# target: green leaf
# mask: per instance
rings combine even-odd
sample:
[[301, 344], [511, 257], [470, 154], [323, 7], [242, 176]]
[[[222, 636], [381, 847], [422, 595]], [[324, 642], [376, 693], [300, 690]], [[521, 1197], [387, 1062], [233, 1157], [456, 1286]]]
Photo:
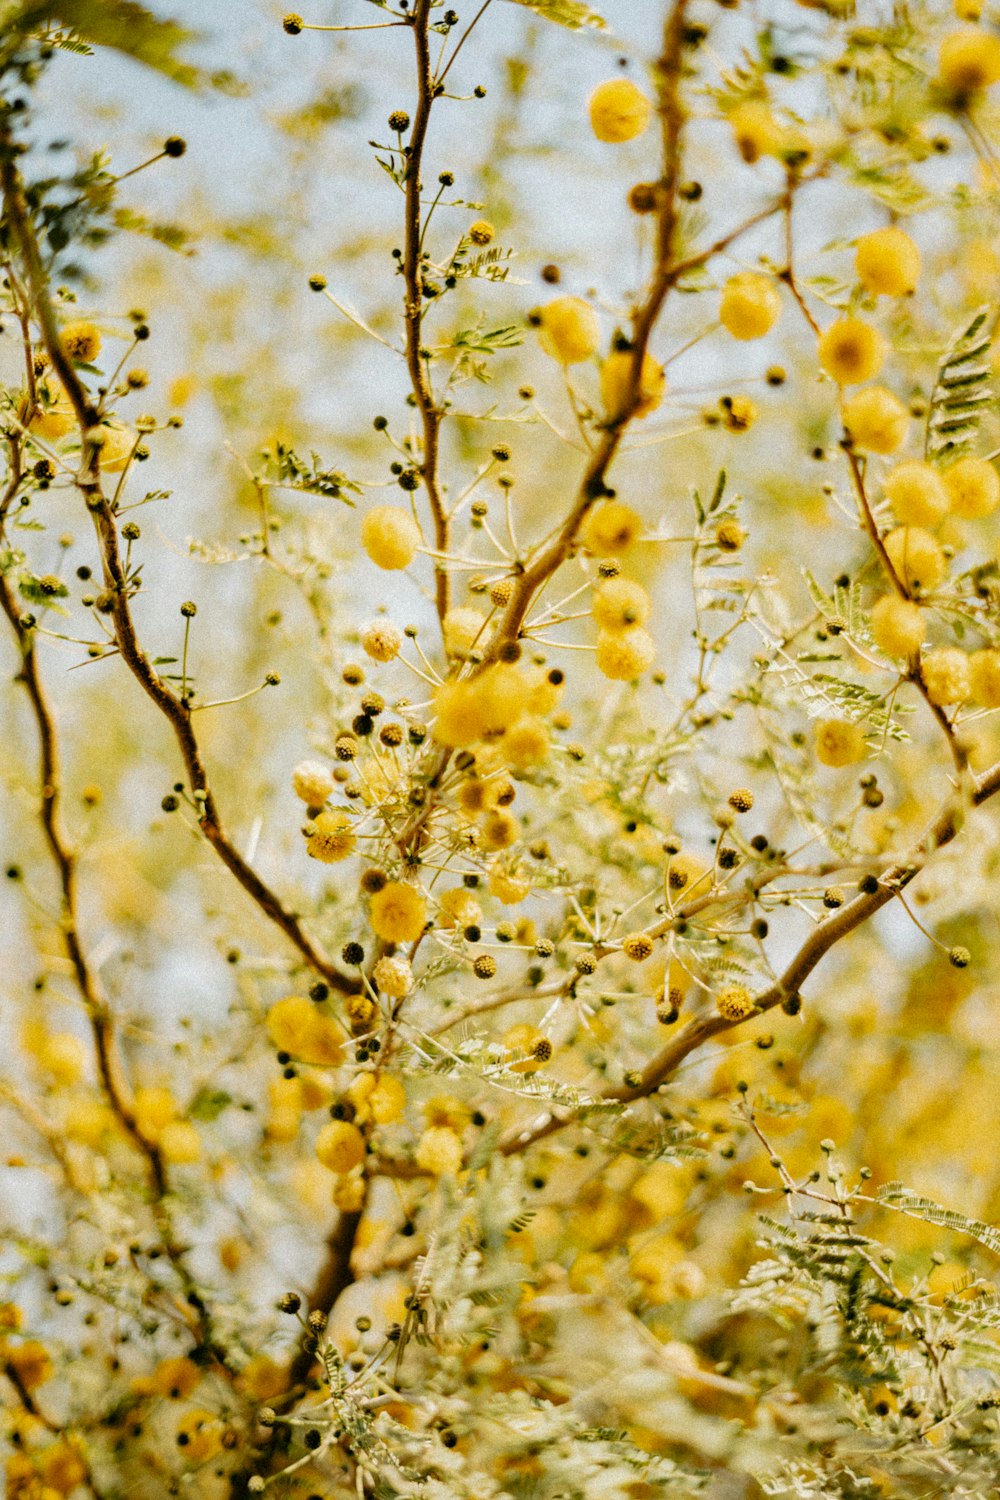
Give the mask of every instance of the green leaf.
[[2, 17], [5, 28], [31, 32], [50, 24], [67, 28], [82, 42], [111, 48], [135, 59], [188, 88], [207, 83], [207, 74], [179, 57], [180, 50], [194, 35], [174, 20], [159, 18], [137, 0], [36, 0], [35, 4], [29, 1], [11, 15]]
[[513, 2], [523, 5], [545, 19], [572, 29], [581, 29], [587, 27], [605, 31], [609, 29], [606, 21], [581, 0], [513, 0]]
[[972, 447], [982, 414], [994, 399], [990, 376], [991, 322], [992, 309], [987, 305], [978, 310], [970, 323], [953, 336], [938, 368], [928, 414], [925, 443], [925, 457], [936, 463], [954, 457]]
[[192, 1118], [203, 1121], [211, 1121], [218, 1117], [232, 1102], [232, 1096], [223, 1090], [213, 1090], [207, 1087], [198, 1090], [189, 1108], [188, 1113]]
[[974, 1239], [996, 1254], [1000, 1256], [1000, 1230], [979, 1220], [969, 1218], [958, 1212], [949, 1210], [911, 1190], [899, 1182], [892, 1182], [878, 1189], [876, 1197], [879, 1204], [930, 1224], [943, 1227]]

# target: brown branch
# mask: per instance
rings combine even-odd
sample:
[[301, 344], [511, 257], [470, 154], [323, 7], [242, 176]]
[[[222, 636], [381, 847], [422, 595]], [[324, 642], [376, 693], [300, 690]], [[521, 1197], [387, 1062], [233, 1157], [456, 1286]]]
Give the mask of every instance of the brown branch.
[[102, 489], [100, 475], [100, 446], [91, 440], [98, 415], [70, 360], [61, 346], [44, 268], [15, 161], [16, 147], [7, 128], [0, 132], [0, 175], [6, 212], [23, 257], [28, 288], [49, 358], [69, 397], [80, 427], [83, 447], [81, 472], [75, 480], [94, 521], [102, 554], [105, 586], [112, 600], [110, 616], [120, 654], [143, 690], [169, 722], [180, 750], [191, 790], [200, 807], [199, 826], [218, 856], [262, 912], [280, 928], [313, 970], [341, 993], [355, 993], [358, 984], [338, 968], [287, 907], [240, 854], [221, 821], [201, 751], [192, 726], [190, 705], [176, 694], [155, 669], [139, 643], [130, 603], [130, 588], [121, 557], [113, 508]]
[[[414, 398], [421, 417], [423, 433], [423, 454], [419, 469], [426, 490], [434, 527], [435, 552], [446, 555], [450, 546], [450, 527], [441, 490], [438, 469], [442, 412], [436, 404], [422, 350], [423, 297], [421, 263], [422, 225], [421, 219], [422, 161], [430, 115], [437, 88], [432, 72], [428, 31], [431, 0], [417, 0], [412, 22], [416, 53], [418, 88], [418, 101], [407, 151], [407, 165], [405, 181], [405, 233], [403, 263], [405, 290], [405, 312], [406, 358]], [[450, 605], [450, 577], [445, 556], [435, 557], [435, 584], [437, 612], [442, 623]]]

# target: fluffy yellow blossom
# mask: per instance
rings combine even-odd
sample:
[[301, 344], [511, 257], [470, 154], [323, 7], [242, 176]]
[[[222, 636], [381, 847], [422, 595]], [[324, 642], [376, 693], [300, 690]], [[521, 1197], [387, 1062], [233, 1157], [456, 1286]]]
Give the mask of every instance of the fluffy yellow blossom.
[[536, 311], [539, 342], [543, 350], [562, 365], [566, 366], [589, 360], [596, 352], [600, 343], [600, 327], [596, 312], [587, 301], [575, 296], [566, 296], [555, 299]]
[[723, 397], [720, 404], [723, 412], [723, 423], [728, 431], [739, 433], [749, 431], [757, 420], [759, 409], [752, 399], [744, 395]]
[[5, 1344], [3, 1355], [4, 1359], [13, 1369], [26, 1390], [31, 1391], [48, 1380], [54, 1371], [51, 1359], [43, 1344], [35, 1340], [27, 1340], [19, 1344]]
[[448, 1126], [432, 1126], [423, 1132], [418, 1142], [416, 1152], [416, 1163], [421, 1170], [435, 1177], [457, 1174], [461, 1168], [463, 1159], [463, 1149], [460, 1137]]
[[381, 992], [393, 998], [401, 998], [409, 992], [413, 984], [413, 974], [409, 962], [398, 954], [381, 958], [374, 966], [373, 975], [374, 983]]
[[541, 719], [533, 715], [522, 715], [503, 735], [502, 750], [506, 763], [515, 769], [524, 770], [544, 764], [550, 754], [550, 741], [548, 729]]
[[69, 359], [77, 363], [90, 364], [96, 359], [100, 352], [102, 344], [100, 332], [94, 324], [85, 320], [75, 320], [65, 325], [61, 330], [59, 336], [60, 346]]
[[1000, 650], [993, 648], [986, 648], [972, 653], [968, 658], [968, 662], [971, 696], [976, 703], [983, 707], [992, 709], [1000, 707]]
[[926, 629], [923, 614], [918, 604], [894, 594], [882, 596], [872, 607], [871, 622], [873, 639], [878, 647], [890, 656], [907, 659], [916, 655], [925, 639]]
[[882, 334], [875, 328], [858, 317], [842, 317], [831, 324], [819, 338], [817, 352], [820, 367], [840, 385], [856, 384], [872, 379], [881, 369], [887, 353], [887, 346]]
[[817, 759], [825, 766], [839, 768], [858, 762], [866, 755], [867, 749], [860, 725], [847, 720], [823, 720], [815, 726], [815, 742]]
[[412, 562], [421, 539], [419, 529], [411, 514], [402, 508], [382, 505], [376, 507], [367, 513], [362, 523], [361, 536], [362, 544], [370, 559], [383, 570], [400, 570], [406, 568]]
[[402, 632], [391, 620], [381, 618], [370, 622], [361, 627], [359, 634], [360, 643], [364, 651], [372, 660], [384, 664], [394, 659], [399, 653], [403, 640]]
[[480, 247], [490, 244], [495, 236], [495, 227], [488, 221], [480, 219], [473, 222], [467, 232], [468, 236], [472, 243]]
[[954, 647], [942, 647], [928, 652], [922, 657], [920, 666], [921, 676], [931, 702], [940, 706], [963, 702], [971, 696], [971, 684], [968, 656], [961, 650]]
[[482, 644], [486, 617], [479, 610], [469, 607], [456, 607], [447, 612], [443, 622], [443, 631], [445, 646], [449, 656], [465, 656], [478, 644]]
[[393, 1123], [402, 1117], [406, 1106], [406, 1094], [404, 1085], [399, 1079], [388, 1074], [378, 1076], [375, 1088], [369, 1096], [368, 1104], [373, 1120], [378, 1124], [383, 1125]]
[[67, 435], [76, 426], [76, 416], [70, 399], [60, 382], [51, 378], [39, 386], [39, 395], [42, 405], [29, 424], [29, 430], [46, 442], [55, 443]]
[[481, 830], [483, 846], [489, 850], [498, 850], [510, 847], [520, 836], [520, 825], [517, 818], [505, 808], [498, 808], [487, 814], [483, 821]]
[[919, 281], [921, 266], [921, 256], [918, 246], [906, 232], [895, 225], [863, 235], [857, 243], [855, 268], [859, 281], [869, 291], [877, 295], [900, 296], [914, 292]]
[[905, 443], [909, 431], [910, 415], [906, 408], [893, 393], [880, 386], [870, 386], [858, 392], [846, 401], [843, 411], [844, 426], [856, 449], [886, 455], [894, 453]]
[[59, 1085], [71, 1086], [81, 1079], [85, 1070], [86, 1050], [82, 1041], [74, 1033], [60, 1032], [44, 1035], [37, 1046], [32, 1048], [40, 1066], [48, 1072]]
[[462, 928], [472, 925], [478, 925], [482, 919], [482, 909], [472, 890], [461, 886], [442, 892], [439, 898], [438, 925], [447, 928]]
[[588, 108], [592, 130], [599, 141], [610, 143], [622, 143], [632, 140], [645, 132], [651, 120], [653, 108], [650, 99], [628, 78], [613, 78], [597, 86], [590, 97]]
[[984, 459], [973, 457], [962, 458], [945, 472], [943, 478], [953, 513], [964, 519], [979, 519], [992, 513], [1000, 503], [1000, 476], [992, 463]]
[[551, 1059], [553, 1051], [551, 1042], [539, 1028], [527, 1023], [514, 1026], [504, 1034], [503, 1043], [508, 1052], [519, 1056], [517, 1061], [510, 1063], [512, 1071], [524, 1074], [534, 1073], [544, 1067]]
[[884, 539], [886, 552], [897, 576], [910, 593], [920, 594], [932, 591], [941, 581], [946, 571], [946, 562], [943, 552], [934, 537], [923, 528], [914, 526], [901, 526], [890, 532]]
[[510, 905], [517, 904], [526, 898], [531, 889], [530, 877], [523, 866], [519, 865], [512, 867], [496, 863], [491, 868], [488, 879], [488, 886], [491, 894], [504, 904]]
[[223, 1448], [223, 1425], [219, 1418], [209, 1410], [197, 1409], [186, 1411], [177, 1425], [176, 1439], [185, 1457], [185, 1462], [190, 1465], [201, 1465], [217, 1455]]
[[361, 1164], [365, 1155], [365, 1138], [355, 1124], [342, 1120], [331, 1120], [320, 1132], [316, 1140], [315, 1153], [321, 1164], [336, 1174], [344, 1174]]
[[[63, 1438], [46, 1448], [38, 1457], [38, 1468], [43, 1484], [60, 1496], [67, 1496], [87, 1480], [87, 1469], [81, 1454], [74, 1445], [74, 1438]], [[41, 1500], [48, 1500], [44, 1493]]]
[[941, 521], [949, 508], [949, 495], [943, 478], [933, 466], [923, 461], [903, 462], [894, 467], [884, 481], [883, 488], [890, 501], [898, 524], [908, 526], [933, 527]]
[[427, 916], [427, 903], [422, 893], [412, 885], [391, 881], [372, 897], [370, 915], [372, 927], [377, 936], [388, 942], [394, 943], [415, 941], [423, 931]]
[[655, 656], [655, 643], [649, 633], [642, 627], [633, 627], [627, 630], [599, 631], [595, 661], [599, 669], [605, 676], [613, 680], [631, 681], [640, 676], [650, 668]]
[[[634, 359], [634, 354], [628, 349], [616, 349], [609, 353], [602, 364], [600, 385], [602, 402], [608, 419], [613, 420], [623, 414], [627, 403]], [[636, 406], [632, 415], [642, 420], [658, 408], [667, 389], [664, 368], [647, 350], [642, 359]]]
[[199, 1383], [202, 1373], [198, 1365], [185, 1356], [177, 1356], [161, 1360], [149, 1378], [151, 1391], [165, 1398], [177, 1400], [189, 1397]]
[[746, 100], [730, 111], [727, 118], [740, 154], [746, 163], [753, 164], [763, 155], [778, 155], [784, 140], [784, 131], [766, 102], [759, 100]]
[[167, 1124], [160, 1133], [158, 1145], [165, 1160], [173, 1165], [192, 1164], [201, 1158], [201, 1141], [197, 1130], [192, 1122], [184, 1120], [175, 1120]]
[[776, 323], [781, 313], [781, 298], [773, 280], [761, 273], [741, 272], [729, 278], [723, 288], [719, 311], [720, 321], [733, 337], [742, 341], [754, 340], [767, 334]]
[[321, 812], [307, 824], [306, 851], [309, 856], [324, 863], [338, 862], [348, 857], [354, 850], [356, 843], [355, 835], [351, 830], [351, 818], [343, 809], [334, 809]]
[[598, 557], [611, 556], [624, 552], [636, 539], [643, 529], [641, 519], [635, 511], [621, 502], [612, 499], [591, 511], [584, 525], [582, 534], [584, 543], [591, 553]]
[[343, 1029], [333, 1017], [323, 1014], [313, 1002], [302, 996], [289, 996], [270, 1006], [266, 1019], [268, 1035], [276, 1050], [286, 1052], [302, 1061], [320, 1066], [336, 1065], [344, 1059], [342, 1045], [345, 1039]]
[[100, 427], [99, 465], [105, 473], [120, 473], [127, 467], [133, 457], [137, 442], [136, 434], [129, 428], [123, 425], [109, 423]]
[[756, 1008], [749, 990], [741, 984], [730, 984], [716, 994], [715, 1001], [718, 1012], [726, 1020], [736, 1022], [743, 1020], [753, 1014]]
[[651, 607], [650, 596], [641, 584], [618, 576], [604, 582], [594, 592], [592, 604], [593, 617], [600, 628], [611, 631], [628, 629], [633, 626], [646, 624]]
[[939, 75], [943, 85], [959, 104], [965, 104], [970, 97], [1000, 83], [1000, 37], [986, 30], [969, 26], [948, 34], [942, 41], [939, 54]]
[[335, 784], [332, 774], [327, 767], [316, 761], [303, 761], [292, 772], [292, 788], [296, 795], [309, 806], [321, 807], [333, 792]]
[[141, 1087], [135, 1090], [134, 1111], [136, 1127], [143, 1138], [152, 1144], [156, 1144], [167, 1125], [177, 1118], [180, 1112], [177, 1103], [170, 1090], [164, 1087]]

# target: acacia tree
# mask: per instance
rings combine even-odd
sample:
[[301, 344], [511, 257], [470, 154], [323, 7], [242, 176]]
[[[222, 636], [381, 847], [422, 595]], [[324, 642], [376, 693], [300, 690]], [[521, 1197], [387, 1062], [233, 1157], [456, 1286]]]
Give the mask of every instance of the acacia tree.
[[[293, 296], [334, 315], [346, 341], [319, 366], [358, 423], [322, 458], [303, 411], [282, 425], [215, 385], [233, 494], [176, 575], [187, 502], [145, 479], [169, 470], [186, 389], [156, 374], [158, 308], [108, 313], [107, 243], [118, 231], [152, 232], [164, 261], [186, 236], [125, 206], [126, 179], [104, 152], [60, 156], [46, 78], [76, 79], [115, 49], [187, 86], [206, 86], [179, 27], [123, 0], [7, 5], [0, 58], [4, 360], [0, 599], [7, 626], [4, 708], [8, 932], [0, 1349], [10, 1500], [262, 1492], [392, 1497], [917, 1496], [997, 1493], [999, 1183], [988, 1129], [999, 1065], [993, 1021], [1000, 684], [994, 362], [1000, 37], [980, 5], [674, 1], [644, 19], [645, 54], [607, 51], [605, 21], [578, 0], [523, 0], [456, 12], [439, 0], [344, 0], [333, 20], [286, 15], [284, 46], [331, 48], [359, 71], [408, 69], [408, 98], [379, 105], [367, 176], [352, 188], [396, 217], [298, 282]], [[587, 241], [556, 264], [516, 165], [542, 141], [541, 166], [557, 199], [576, 171]], [[533, 48], [570, 78], [557, 146], [532, 77]], [[490, 26], [524, 24], [484, 106]], [[365, 136], [358, 113], [326, 91], [304, 116]], [[196, 315], [175, 339], [210, 365]], [[462, 146], [480, 161], [467, 186], [449, 163]], [[339, 287], [360, 264], [361, 309]]]

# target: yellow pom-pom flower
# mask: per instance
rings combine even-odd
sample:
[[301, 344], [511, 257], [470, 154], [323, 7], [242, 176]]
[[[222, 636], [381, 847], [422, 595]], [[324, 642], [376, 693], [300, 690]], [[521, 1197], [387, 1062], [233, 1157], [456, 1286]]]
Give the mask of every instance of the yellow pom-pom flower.
[[971, 695], [971, 677], [968, 658], [962, 650], [954, 647], [942, 647], [929, 652], [921, 659], [921, 675], [928, 697], [933, 704], [940, 706], [965, 702]]
[[655, 642], [644, 628], [636, 626], [626, 630], [600, 630], [597, 643], [596, 658], [598, 669], [607, 677], [613, 680], [632, 681], [647, 671], [655, 658]]
[[316, 1141], [315, 1151], [318, 1159], [327, 1169], [339, 1175], [347, 1173], [361, 1164], [365, 1156], [365, 1140], [357, 1126], [350, 1122], [342, 1120], [331, 1120], [320, 1132]]
[[991, 709], [1000, 707], [1000, 650], [993, 648], [986, 648], [972, 653], [968, 659], [970, 695], [974, 701], [982, 707]]
[[1000, 476], [992, 463], [985, 459], [968, 457], [960, 460], [945, 472], [943, 478], [952, 512], [963, 519], [979, 519], [992, 513], [1000, 503]]
[[172, 1165], [192, 1164], [201, 1159], [201, 1142], [197, 1129], [189, 1120], [175, 1120], [166, 1125], [160, 1135], [159, 1148], [165, 1160]]
[[534, 715], [527, 714], [521, 716], [504, 734], [501, 744], [502, 753], [506, 764], [518, 770], [525, 770], [542, 765], [548, 759], [551, 747], [548, 729], [543, 720]]
[[881, 333], [871, 325], [856, 317], [845, 317], [837, 320], [820, 335], [817, 353], [820, 367], [840, 385], [857, 384], [874, 378], [882, 367], [887, 353], [886, 343]]
[[726, 1021], [739, 1022], [754, 1014], [756, 1007], [749, 990], [741, 984], [730, 984], [716, 994], [715, 1001], [718, 1012]]
[[432, 1126], [423, 1132], [417, 1144], [416, 1157], [417, 1166], [424, 1172], [436, 1177], [457, 1174], [461, 1168], [463, 1159], [462, 1139], [448, 1126]]
[[517, 904], [527, 897], [531, 889], [530, 877], [521, 866], [509, 867], [502, 864], [494, 864], [487, 879], [490, 893], [505, 905]]
[[921, 256], [918, 246], [905, 231], [895, 225], [863, 235], [857, 242], [855, 267], [858, 278], [865, 289], [876, 295], [901, 296], [913, 293], [918, 285], [921, 268]]
[[390, 620], [383, 618], [369, 622], [360, 628], [359, 639], [365, 653], [373, 660], [384, 664], [396, 658], [402, 646], [403, 636], [398, 627]]
[[409, 962], [399, 955], [382, 957], [375, 965], [373, 971], [374, 982], [380, 991], [392, 998], [403, 998], [413, 986], [413, 974]]
[[584, 525], [582, 535], [584, 543], [592, 554], [599, 557], [612, 556], [625, 552], [642, 532], [642, 520], [631, 507], [613, 499], [591, 511]]
[[924, 461], [909, 461], [895, 466], [885, 480], [883, 487], [892, 505], [896, 519], [901, 525], [910, 526], [933, 527], [941, 521], [949, 508], [949, 495], [943, 479], [934, 467]]
[[372, 897], [370, 913], [372, 927], [377, 936], [388, 942], [398, 943], [417, 940], [423, 931], [427, 916], [427, 903], [422, 893], [414, 886], [401, 882], [389, 882]]
[[100, 443], [98, 454], [100, 468], [107, 473], [122, 473], [133, 458], [137, 443], [136, 435], [128, 427], [118, 424], [105, 424], [99, 428]]
[[608, 143], [623, 143], [636, 138], [645, 132], [652, 117], [653, 107], [651, 101], [635, 83], [625, 78], [615, 78], [598, 85], [591, 95], [588, 106], [591, 125], [597, 140]]
[[482, 643], [486, 618], [480, 611], [470, 607], [457, 607], [448, 611], [443, 622], [443, 632], [445, 647], [449, 655], [464, 657], [478, 644]]
[[651, 603], [649, 595], [642, 584], [620, 577], [603, 582], [594, 593], [592, 605], [593, 617], [600, 628], [613, 631], [626, 629], [645, 624], [650, 614]]
[[319, 813], [307, 826], [306, 848], [308, 856], [325, 863], [338, 862], [348, 857], [357, 845], [351, 826], [350, 816], [340, 808]]
[[966, 104], [970, 98], [1000, 82], [1000, 36], [976, 27], [965, 27], [943, 37], [939, 54], [939, 76], [943, 85], [957, 104]]
[[728, 112], [728, 122], [741, 156], [746, 163], [753, 164], [763, 155], [778, 155], [784, 141], [784, 131], [767, 104], [759, 100], [747, 100]]
[[925, 594], [936, 588], [945, 575], [946, 563], [943, 551], [931, 533], [923, 528], [914, 526], [901, 526], [890, 532], [884, 539], [885, 549], [897, 577], [910, 594]]
[[102, 345], [100, 332], [93, 323], [85, 320], [76, 320], [65, 325], [59, 335], [60, 346], [69, 359], [76, 363], [90, 364], [96, 359], [100, 352]]
[[556, 298], [536, 312], [538, 339], [543, 350], [562, 365], [567, 366], [585, 361], [596, 353], [600, 343], [600, 328], [596, 312], [586, 300], [573, 296]]
[[[625, 414], [635, 356], [629, 349], [617, 349], [608, 354], [601, 367], [601, 398], [608, 420], [614, 420]], [[636, 419], [643, 419], [659, 407], [666, 389], [665, 373], [661, 364], [646, 351], [643, 356], [636, 404], [632, 414]]]
[[843, 412], [844, 426], [855, 448], [864, 451], [887, 455], [894, 453], [905, 443], [909, 431], [910, 415], [906, 408], [893, 393], [880, 386], [870, 386], [857, 393], [846, 401]]
[[918, 605], [895, 594], [882, 596], [873, 606], [871, 616], [872, 636], [877, 646], [888, 655], [899, 658], [909, 659], [918, 653], [926, 635], [923, 613]]
[[67, 435], [76, 426], [76, 415], [69, 397], [62, 385], [57, 381], [51, 379], [39, 386], [41, 409], [35, 413], [29, 425], [30, 431], [46, 442], [55, 443]]
[[309, 806], [321, 807], [333, 792], [335, 784], [332, 774], [327, 767], [317, 761], [303, 761], [292, 771], [292, 788], [296, 796]]
[[824, 720], [817, 724], [815, 730], [816, 755], [821, 764], [835, 769], [853, 764], [864, 758], [867, 749], [860, 725], [847, 720]]
[[368, 512], [363, 521], [361, 533], [362, 544], [370, 559], [379, 567], [388, 570], [402, 570], [412, 562], [421, 540], [419, 528], [409, 512], [399, 507], [378, 506]]
[[719, 314], [722, 324], [734, 338], [743, 341], [754, 340], [767, 334], [776, 323], [781, 313], [781, 297], [772, 279], [759, 273], [743, 272], [730, 277], [723, 287]]

